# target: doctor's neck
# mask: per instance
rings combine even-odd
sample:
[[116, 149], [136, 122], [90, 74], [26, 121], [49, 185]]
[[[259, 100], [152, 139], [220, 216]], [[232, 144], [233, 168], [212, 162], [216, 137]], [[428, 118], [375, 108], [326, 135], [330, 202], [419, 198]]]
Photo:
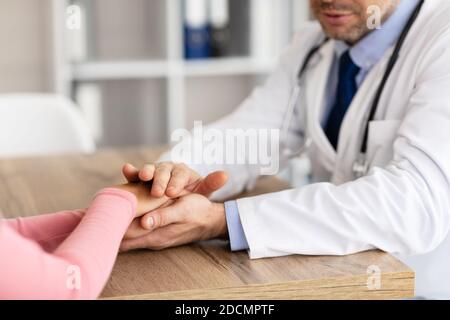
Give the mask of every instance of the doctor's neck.
[[325, 34], [330, 38], [343, 41], [352, 46], [378, 27], [375, 23], [378, 21], [382, 23], [388, 19], [396, 10], [401, 0], [310, 0], [310, 5], [314, 16], [320, 23]]

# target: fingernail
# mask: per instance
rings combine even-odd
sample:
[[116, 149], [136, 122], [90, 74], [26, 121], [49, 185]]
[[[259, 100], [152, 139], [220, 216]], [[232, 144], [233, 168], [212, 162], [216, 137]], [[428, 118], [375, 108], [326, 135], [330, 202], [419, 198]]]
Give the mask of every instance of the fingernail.
[[147, 224], [149, 228], [152, 228], [154, 225], [154, 219], [153, 217], [149, 217], [148, 219], [147, 217]]

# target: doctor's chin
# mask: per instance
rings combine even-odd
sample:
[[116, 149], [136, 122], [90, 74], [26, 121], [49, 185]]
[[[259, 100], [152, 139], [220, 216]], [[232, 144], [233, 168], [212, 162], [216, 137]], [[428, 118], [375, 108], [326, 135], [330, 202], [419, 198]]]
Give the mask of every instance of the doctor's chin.
[[450, 300], [450, 0], [183, 0], [0, 0], [0, 38], [4, 41], [0, 57], [0, 300], [91, 300], [115, 300], [110, 310], [121, 300], [139, 300], [168, 318], [287, 317], [306, 306], [299, 300], [384, 300], [385, 304], [419, 305], [418, 300]]

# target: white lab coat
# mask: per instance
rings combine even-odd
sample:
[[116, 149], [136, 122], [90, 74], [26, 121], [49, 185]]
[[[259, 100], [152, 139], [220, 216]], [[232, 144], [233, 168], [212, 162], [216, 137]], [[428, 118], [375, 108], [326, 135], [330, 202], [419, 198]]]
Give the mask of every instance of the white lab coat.
[[[320, 122], [323, 114], [328, 73], [334, 56], [334, 41], [325, 44], [311, 62], [301, 90], [301, 95], [286, 143], [294, 151], [309, 137], [313, 142], [308, 151], [312, 164], [315, 183], [303, 188], [238, 200], [239, 213], [248, 243], [250, 258], [273, 257], [294, 254], [317, 255], [345, 255], [377, 248], [395, 255], [411, 266], [416, 273], [416, 295], [434, 298], [450, 297], [450, 238], [447, 237], [450, 225], [450, 0], [427, 0], [405, 43], [399, 60], [382, 95], [375, 121], [370, 123], [368, 146], [369, 175], [355, 180], [352, 171], [352, 166], [359, 152], [366, 116], [392, 50], [371, 70], [353, 100], [341, 128], [339, 152], [335, 152], [325, 135]], [[263, 87], [257, 89], [233, 114], [209, 126], [215, 128], [280, 128], [288, 101], [296, 82], [296, 75], [308, 51], [323, 37], [319, 24], [311, 23], [298, 33], [281, 58], [279, 66]], [[258, 176], [258, 168], [242, 165], [204, 166], [192, 165], [203, 174], [216, 170], [227, 170], [231, 181], [215, 197], [227, 197], [252, 187]], [[281, 154], [282, 164], [286, 164], [288, 159]]]

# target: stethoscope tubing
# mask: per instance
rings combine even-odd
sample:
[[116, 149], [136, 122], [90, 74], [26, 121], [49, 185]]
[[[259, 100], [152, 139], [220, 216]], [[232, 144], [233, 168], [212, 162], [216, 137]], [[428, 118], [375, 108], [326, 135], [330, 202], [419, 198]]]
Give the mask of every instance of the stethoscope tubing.
[[[418, 17], [425, 2], [425, 0], [421, 0], [415, 9], [408, 21], [398, 40], [392, 55], [391, 56], [384, 74], [375, 94], [374, 99], [367, 118], [360, 150], [360, 154], [356, 162], [354, 167], [358, 167], [358, 171], [365, 170], [367, 166], [365, 165], [368, 141], [368, 135], [370, 122], [374, 120], [384, 89], [395, 66], [400, 55], [400, 52], [406, 40], [409, 33]], [[288, 137], [289, 127], [293, 117], [300, 94], [301, 81], [307, 72], [309, 64], [318, 51], [329, 41], [328, 36], [310, 50], [306, 56], [301, 66], [297, 75], [297, 82], [291, 94], [282, 125], [282, 135], [286, 141]], [[302, 147], [298, 152], [291, 152], [291, 156], [295, 156], [300, 154], [305, 151], [306, 147]], [[362, 174], [355, 172], [355, 175], [359, 176]]]

